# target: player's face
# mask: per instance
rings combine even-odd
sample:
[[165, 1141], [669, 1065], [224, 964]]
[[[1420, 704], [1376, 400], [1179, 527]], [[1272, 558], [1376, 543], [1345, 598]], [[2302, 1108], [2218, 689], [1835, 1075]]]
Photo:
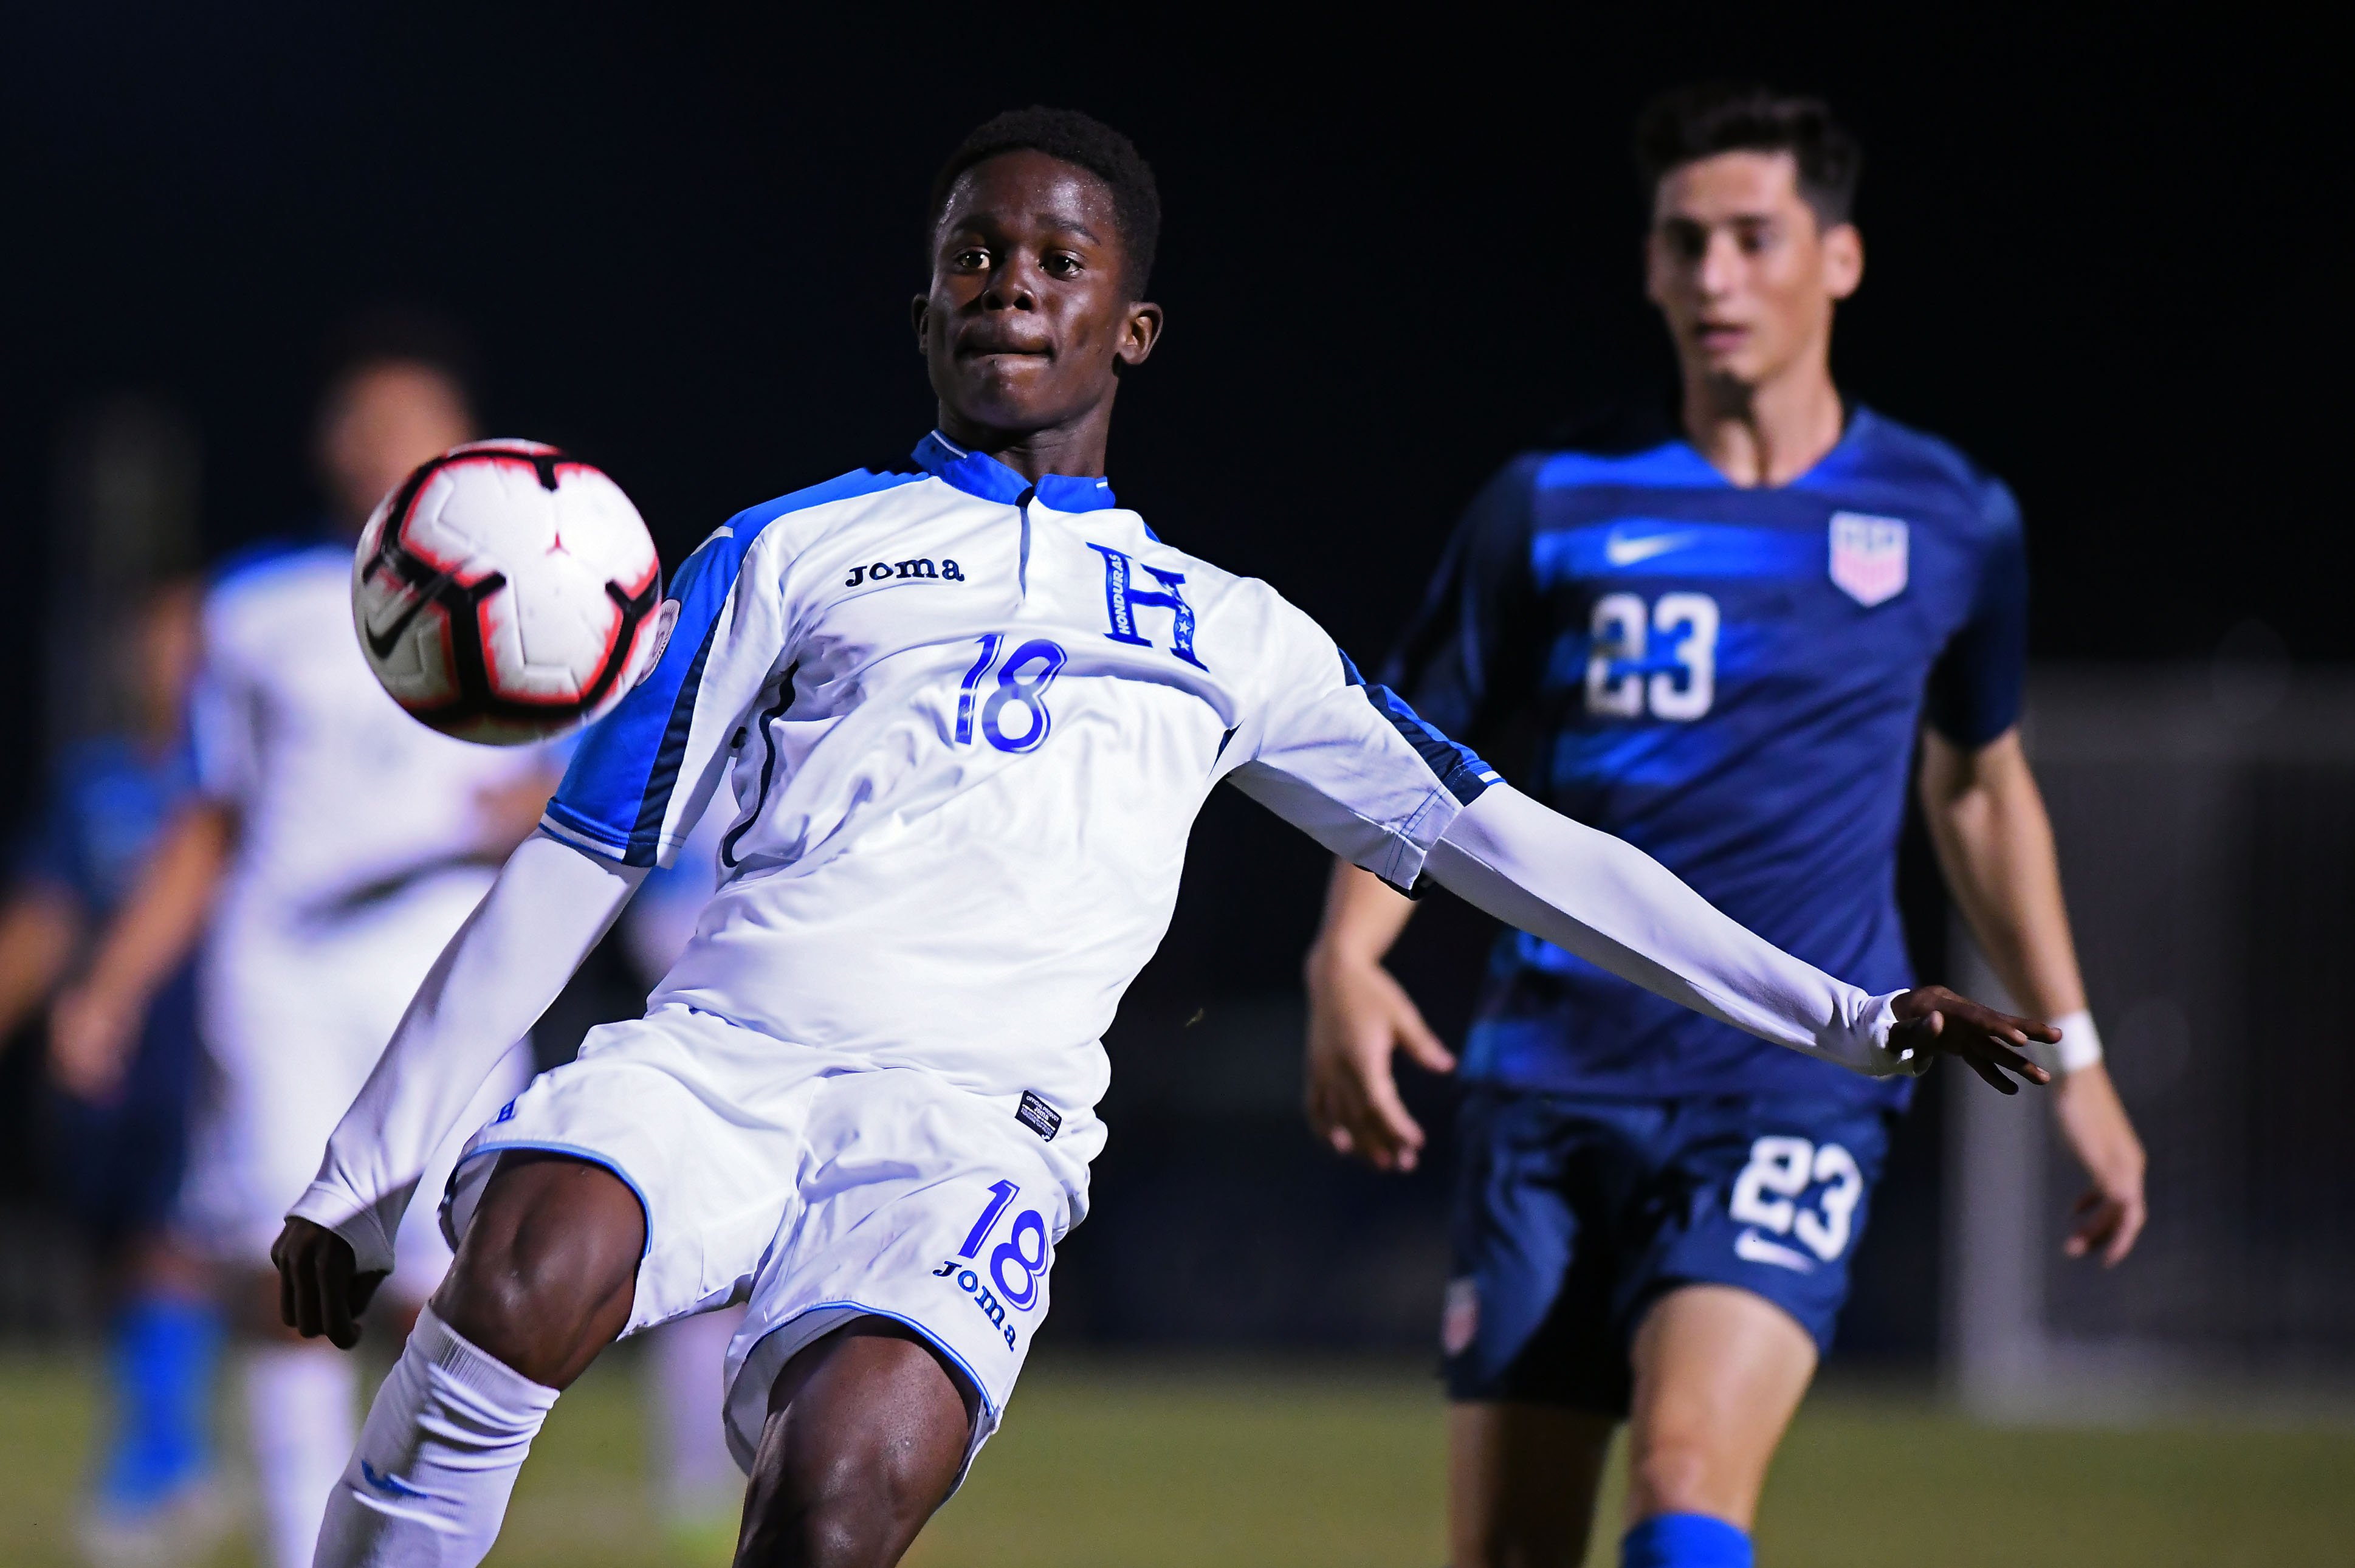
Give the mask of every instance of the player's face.
[[474, 437], [472, 420], [461, 391], [446, 377], [430, 367], [398, 360], [363, 368], [345, 379], [330, 395], [318, 427], [320, 469], [340, 519], [356, 528], [417, 464]]
[[1799, 192], [1795, 160], [1786, 153], [1728, 152], [1679, 166], [1659, 181], [1646, 248], [1647, 294], [1664, 314], [1687, 375], [1753, 389], [1806, 360], [1828, 357], [1833, 306], [1857, 288], [1862, 271], [1862, 242], [1851, 224], [1824, 229]]
[[914, 325], [945, 424], [966, 438], [1023, 436], [1105, 418], [1117, 386], [1117, 366], [1140, 364], [1150, 353], [1162, 322], [1159, 307], [1133, 300], [1113, 191], [1098, 176], [1048, 155], [1026, 150], [987, 158], [958, 177], [935, 230], [930, 292], [914, 302]]

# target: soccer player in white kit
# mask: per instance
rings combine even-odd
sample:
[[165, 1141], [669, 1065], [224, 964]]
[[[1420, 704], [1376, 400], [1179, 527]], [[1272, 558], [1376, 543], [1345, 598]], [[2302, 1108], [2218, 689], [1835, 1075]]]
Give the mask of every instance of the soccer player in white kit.
[[[541, 752], [467, 745], [418, 725], [378, 687], [357, 645], [351, 613], [352, 537], [378, 499], [419, 462], [474, 435], [464, 389], [428, 325], [389, 317], [357, 326], [325, 390], [317, 432], [321, 472], [335, 513], [326, 537], [250, 550], [218, 573], [202, 610], [203, 663], [190, 717], [200, 798], [168, 830], [154, 863], [59, 1022], [93, 1040], [121, 1039], [209, 921], [199, 965], [199, 1022], [208, 1058], [175, 1229], [182, 1242], [220, 1265], [234, 1298], [269, 1336], [247, 1357], [245, 1386], [268, 1543], [279, 1568], [304, 1568], [357, 1422], [356, 1371], [349, 1360], [279, 1328], [254, 1276], [284, 1213], [314, 1170], [318, 1148], [374, 1065], [426, 971], [491, 883], [498, 863], [529, 827], [552, 780]], [[429, 1212], [404, 1227], [395, 1296], [421, 1303], [451, 1260]], [[479, 1090], [484, 1117], [528, 1077], [527, 1051], [502, 1051]], [[453, 1139], [432, 1157], [444, 1173], [458, 1152]]]
[[1485, 908], [1719, 1018], [1868, 1073], [1909, 1071], [1943, 1049], [2043, 1081], [2019, 1048], [2048, 1032], [1934, 989], [1870, 997], [1749, 936], [1641, 854], [1538, 807], [1358, 674], [1315, 624], [1262, 582], [1235, 577], [1159, 540], [1103, 477], [1114, 393], [1158, 338], [1163, 312], [1142, 299], [1159, 219], [1150, 173], [1125, 140], [1084, 115], [1033, 109], [981, 126], [952, 157], [933, 192], [931, 286], [913, 309], [940, 420], [905, 467], [858, 472], [737, 515], [679, 569], [668, 642], [646, 680], [585, 740], [543, 821], [434, 969], [275, 1245], [291, 1322], [347, 1343], [428, 1161], [496, 1055], [556, 992], [653, 865], [667, 858], [727, 774], [741, 807], [722, 843], [723, 882], [641, 1020], [607, 1027], [476, 1132], [443, 1200], [459, 1257], [378, 1395], [321, 1537], [319, 1564], [474, 1564], [488, 1550], [527, 1448], [557, 1394], [617, 1335], [736, 1301], [750, 1307], [729, 1354], [728, 1435], [751, 1475], [739, 1564], [892, 1564], [997, 1424], [1047, 1307], [1055, 1245], [1083, 1213], [1108, 1065], [1098, 1038], [1168, 921], [1188, 830], [1209, 790], [1226, 780], [1397, 887], [1427, 874]]

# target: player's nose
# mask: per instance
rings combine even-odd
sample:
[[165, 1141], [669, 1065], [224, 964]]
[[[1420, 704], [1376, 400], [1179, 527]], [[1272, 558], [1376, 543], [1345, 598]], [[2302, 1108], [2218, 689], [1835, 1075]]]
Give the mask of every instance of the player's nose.
[[1696, 270], [1696, 281], [1703, 295], [1716, 296], [1732, 292], [1738, 285], [1742, 259], [1740, 247], [1733, 235], [1721, 229], [1710, 233]]
[[1037, 307], [1039, 273], [1034, 263], [1018, 255], [1009, 257], [999, 266], [992, 270], [988, 283], [980, 299], [985, 308], [996, 309], [1029, 310]]

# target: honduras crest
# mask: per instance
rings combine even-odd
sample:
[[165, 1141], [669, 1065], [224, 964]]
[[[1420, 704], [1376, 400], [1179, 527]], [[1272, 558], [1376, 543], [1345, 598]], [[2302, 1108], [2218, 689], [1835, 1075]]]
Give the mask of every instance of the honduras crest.
[[1908, 581], [1909, 538], [1907, 523], [1902, 520], [1842, 511], [1832, 514], [1829, 526], [1829, 576], [1835, 584], [1865, 607], [1874, 607], [1903, 592]]

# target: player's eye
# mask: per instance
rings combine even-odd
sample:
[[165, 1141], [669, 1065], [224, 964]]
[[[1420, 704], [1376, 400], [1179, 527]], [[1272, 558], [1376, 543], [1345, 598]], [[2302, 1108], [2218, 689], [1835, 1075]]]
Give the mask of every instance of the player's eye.
[[1068, 253], [1050, 253], [1042, 260], [1042, 269], [1056, 278], [1067, 279], [1078, 275], [1082, 269], [1082, 264], [1077, 257]]
[[978, 247], [969, 247], [955, 252], [951, 263], [960, 271], [975, 272], [985, 271], [988, 268], [991, 260], [989, 252]]

